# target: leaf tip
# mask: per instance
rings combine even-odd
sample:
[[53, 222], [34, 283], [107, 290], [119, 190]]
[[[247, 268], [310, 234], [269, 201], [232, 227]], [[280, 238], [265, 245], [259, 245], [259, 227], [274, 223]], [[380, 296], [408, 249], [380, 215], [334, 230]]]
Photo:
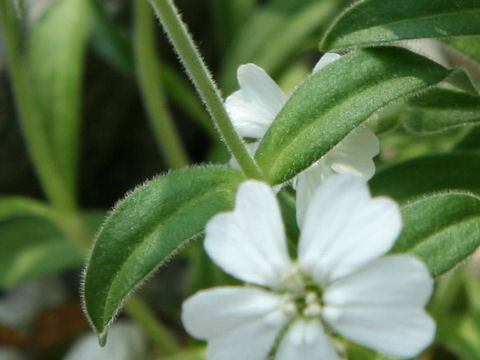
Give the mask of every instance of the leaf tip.
[[98, 333], [98, 338], [99, 344], [102, 348], [103, 347], [106, 345], [107, 339], [107, 332], [106, 330], [99, 334]]

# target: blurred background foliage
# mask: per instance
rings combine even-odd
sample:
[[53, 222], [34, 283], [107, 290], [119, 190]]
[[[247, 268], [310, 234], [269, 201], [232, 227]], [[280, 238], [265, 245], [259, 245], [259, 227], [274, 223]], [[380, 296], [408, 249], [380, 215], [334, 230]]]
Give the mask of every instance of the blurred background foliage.
[[[155, 19], [147, 2], [140, 0], [29, 0], [23, 1], [1, 0], [0, 85], [0, 298], [0, 359], [94, 359], [74, 354], [74, 341], [80, 334], [89, 332], [81, 311], [78, 296], [80, 272], [90, 240], [110, 207], [139, 183], [169, 169], [200, 162], [226, 163], [229, 157], [223, 144], [218, 141], [208, 116]], [[346, 0], [184, 0], [176, 2], [225, 97], [237, 89], [236, 67], [250, 61], [262, 67], [289, 93], [304, 79], [320, 56], [317, 43], [330, 23], [350, 1]], [[382, 150], [377, 162], [380, 172], [393, 164], [420, 156], [445, 153], [453, 149], [474, 152], [480, 150], [479, 131], [475, 125], [438, 132], [428, 127], [430, 112], [413, 98], [410, 103], [391, 106], [375, 114], [368, 123], [381, 136]], [[186, 342], [179, 321], [180, 304], [184, 297], [199, 288], [215, 283], [222, 277], [195, 246], [157, 273], [142, 290], [140, 296], [180, 341]], [[480, 311], [471, 317], [450, 316], [438, 334], [442, 344], [430, 354], [436, 359], [478, 359], [480, 355]], [[445, 65], [465, 67], [476, 84], [480, 86], [480, 43], [477, 36], [424, 43], [410, 42], [404, 46], [434, 58]], [[446, 307], [465, 312], [465, 302], [474, 302], [479, 311], [480, 286], [467, 280], [461, 301], [444, 298], [432, 304], [432, 310]], [[173, 351], [148, 347], [139, 339], [136, 354], [112, 355], [112, 359], [152, 358]], [[476, 123], [480, 118], [478, 101], [459, 97], [457, 106], [470, 109], [456, 114], [465, 117], [465, 123]], [[190, 360], [201, 358], [196, 349], [188, 349], [186, 353], [172, 358]], [[422, 116], [424, 126], [416, 129], [410, 120]], [[46, 171], [32, 165], [30, 158], [45, 164]], [[24, 113], [16, 111], [15, 102], [23, 101]], [[120, 332], [138, 332], [122, 323]], [[360, 351], [356, 358], [372, 358]], [[186, 266], [189, 259], [195, 259], [190, 267]], [[165, 137], [165, 126], [170, 127]], [[463, 176], [468, 177], [470, 167]]]

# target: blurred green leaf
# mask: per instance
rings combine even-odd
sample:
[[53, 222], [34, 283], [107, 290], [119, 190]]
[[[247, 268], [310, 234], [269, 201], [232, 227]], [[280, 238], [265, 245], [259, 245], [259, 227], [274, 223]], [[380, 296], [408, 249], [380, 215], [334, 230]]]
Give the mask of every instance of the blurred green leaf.
[[346, 2], [342, 0], [299, 0], [295, 1], [287, 0], [274, 0], [261, 7], [257, 8], [239, 31], [231, 45], [227, 50], [224, 62], [221, 71], [221, 89], [227, 93], [231, 93], [237, 86], [236, 79], [236, 70], [239, 65], [249, 62], [253, 62], [263, 67], [268, 72], [272, 74], [297, 50], [302, 46], [307, 36], [311, 35], [314, 31], [326, 25], [334, 15], [334, 10]]
[[51, 220], [56, 217], [54, 210], [46, 204], [36, 200], [28, 198], [15, 196], [6, 196], [4, 197], [0, 197], [0, 221], [10, 218], [22, 216], [31, 216], [42, 217], [46, 219]]
[[384, 47], [353, 52], [342, 57], [307, 79], [294, 93], [278, 115], [264, 137], [256, 154], [256, 158], [268, 180], [275, 184], [285, 182], [309, 166], [325, 154], [353, 130], [378, 110], [386, 105], [402, 98], [419, 92], [447, 78], [452, 72], [425, 58], [400, 48], [390, 48]]
[[239, 29], [251, 13], [255, 8], [257, 1], [255, 0], [215, 0], [211, 2], [213, 17], [216, 27], [215, 26], [216, 31], [215, 36], [219, 42], [222, 50], [231, 43]]
[[322, 40], [320, 45], [322, 49], [339, 49], [385, 43], [406, 39], [423, 38], [438, 38], [463, 35], [480, 35], [480, 2], [476, 0], [435, 0], [359, 0], [339, 16], [329, 29]]
[[256, 64], [267, 70], [272, 74], [278, 71], [281, 66], [286, 62], [305, 41], [309, 35], [313, 34], [316, 30], [326, 25], [340, 5], [339, 0], [323, 0], [310, 3], [300, 9], [295, 13], [287, 18], [285, 22], [261, 48], [252, 60]]
[[409, 253], [422, 259], [429, 268], [433, 276], [437, 276], [447, 271], [473, 253], [480, 244], [480, 197], [465, 193], [449, 192], [450, 193], [437, 194], [426, 197], [407, 204], [402, 207], [402, 213], [404, 222], [402, 231], [391, 252]]
[[465, 153], [453, 153], [449, 154], [442, 154], [427, 156], [406, 161], [386, 168], [378, 172], [370, 182], [373, 195], [387, 195], [400, 202], [404, 202], [426, 194], [430, 194], [435, 192], [451, 190], [468, 191], [480, 194], [480, 155]]
[[459, 50], [463, 53], [476, 60], [480, 63], [480, 36], [464, 36], [460, 37], [448, 38], [443, 40], [451, 46]]
[[[132, 39], [127, 32], [120, 29], [114, 25], [105, 10], [104, 5], [100, 0], [94, 1], [94, 20], [92, 32], [92, 40], [94, 48], [107, 62], [121, 71], [133, 77], [135, 76], [135, 68]], [[159, 69], [160, 81], [164, 83], [165, 87], [165, 91], [170, 99], [183, 111], [187, 114], [203, 128], [207, 133], [213, 137], [218, 136], [213, 126], [209, 116], [201, 102], [190, 85], [185, 80], [183, 75], [177, 70], [165, 62], [159, 61], [158, 65]]]
[[[25, 281], [82, 265], [84, 261], [84, 253], [73, 245], [65, 233], [58, 225], [44, 217], [36, 216], [35, 211], [28, 213], [28, 209], [23, 211], [10, 212], [8, 216], [3, 211], [0, 221], [0, 264], [0, 288], [7, 288], [15, 286]], [[92, 233], [99, 226], [103, 218], [103, 212], [88, 212], [82, 216]], [[6, 204], [2, 200], [2, 205]]]
[[430, 132], [443, 130], [471, 123], [475, 123], [480, 121], [480, 96], [475, 96], [455, 90], [439, 88], [436, 88], [421, 95], [412, 98], [407, 102], [410, 107], [403, 115], [402, 119], [407, 128], [416, 132]]
[[52, 223], [40, 218], [28, 217], [26, 218], [16, 218], [0, 222], [0, 246], [2, 250], [0, 253], [0, 288], [11, 287], [33, 278], [52, 273], [68, 268], [79, 266], [83, 263], [83, 257], [81, 253], [68, 242], [62, 232]]
[[207, 221], [217, 212], [229, 209], [233, 206], [235, 191], [244, 176], [239, 171], [220, 167], [188, 168], [160, 176], [148, 182], [131, 192], [124, 200], [120, 201], [104, 223], [98, 234], [86, 269], [83, 293], [86, 312], [93, 327], [100, 337], [100, 341], [104, 341], [108, 326], [128, 295], [150, 275], [157, 267], [163, 263], [188, 241], [202, 232]]
[[437, 335], [437, 342], [447, 347], [456, 354], [463, 360], [477, 360], [480, 353], [480, 316], [477, 314], [474, 315], [469, 314], [465, 315], [456, 315], [443, 318], [439, 320]]
[[114, 26], [108, 17], [105, 7], [104, 1], [100, 0], [92, 0], [92, 17], [93, 21], [92, 28], [92, 44], [95, 50], [113, 66], [126, 73], [134, 74], [135, 69], [133, 51], [131, 40], [127, 32], [121, 30]]
[[445, 49], [449, 61], [452, 67], [461, 67], [467, 70], [470, 75], [477, 86], [477, 89], [480, 89], [480, 36], [469, 36], [465, 37], [453, 37], [442, 40], [450, 46]]
[[470, 128], [460, 140], [455, 145], [455, 150], [480, 150], [480, 126], [475, 126], [471, 128]]
[[28, 60], [32, 84], [32, 91], [37, 101], [40, 119], [45, 129], [52, 153], [65, 180], [72, 193], [75, 191], [76, 183], [80, 121], [81, 91], [89, 18], [89, 3], [84, 0], [65, 0], [53, 2], [45, 13], [32, 27], [28, 41]]

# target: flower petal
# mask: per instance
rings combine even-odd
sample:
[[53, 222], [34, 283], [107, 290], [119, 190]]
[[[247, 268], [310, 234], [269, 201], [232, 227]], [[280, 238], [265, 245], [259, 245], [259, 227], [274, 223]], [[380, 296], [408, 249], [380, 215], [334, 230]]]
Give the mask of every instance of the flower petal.
[[374, 175], [375, 169], [375, 165], [372, 159], [378, 154], [380, 149], [379, 145], [379, 141], [377, 137], [371, 130], [364, 128], [356, 128], [325, 156], [330, 167], [338, 174], [352, 174], [360, 176], [368, 180]]
[[297, 176], [296, 188], [297, 214], [297, 223], [302, 226], [307, 209], [315, 191], [318, 187], [330, 177], [336, 174], [348, 174], [360, 176], [368, 181], [374, 174], [375, 170], [375, 166], [373, 159], [379, 152], [379, 143], [378, 139], [374, 133], [368, 129], [364, 128], [356, 128], [336, 146], [317, 162]]
[[316, 73], [317, 72], [329, 64], [333, 62], [341, 57], [339, 54], [333, 53], [325, 53], [319, 60], [315, 66], [314, 67], [312, 73]]
[[278, 204], [272, 189], [266, 184], [258, 181], [251, 180], [242, 183], [238, 190], [234, 212], [218, 214], [207, 223], [206, 230], [206, 237], [204, 243], [205, 249], [213, 261], [229, 274], [244, 281], [274, 288], [281, 288], [283, 276], [290, 270], [292, 263], [288, 254], [283, 223]]
[[234, 93], [227, 98], [225, 102], [226, 110], [230, 117], [235, 128], [241, 136], [261, 139], [287, 100], [287, 96], [262, 68], [250, 63], [250, 64], [241, 65], [238, 69], [237, 74], [238, 81], [240, 85], [240, 90]]
[[281, 307], [285, 299], [280, 295], [257, 288], [241, 287], [219, 287], [197, 293], [184, 302], [182, 310], [182, 321], [187, 331], [195, 337], [208, 340], [207, 360], [223, 360], [227, 359], [236, 360], [250, 359], [255, 360], [264, 360], [270, 351], [278, 334], [288, 321], [288, 316], [281, 311]]
[[312, 276], [318, 283], [325, 284], [351, 273], [387, 252], [393, 244], [401, 229], [401, 216], [399, 208], [395, 202], [385, 197], [371, 198], [368, 187], [365, 181], [359, 177], [344, 175], [338, 175], [330, 178], [320, 187], [316, 191], [308, 208], [302, 228], [299, 244], [299, 264], [301, 269]]
[[296, 182], [294, 183], [296, 191], [296, 213], [297, 223], [300, 228], [302, 228], [307, 210], [316, 189], [330, 177], [335, 174], [327, 163], [325, 159], [323, 158], [299, 174], [296, 178]]
[[275, 356], [275, 360], [290, 360], [294, 359], [311, 360], [325, 359], [326, 360], [339, 360], [340, 358], [327, 337], [319, 320], [308, 320], [298, 319], [290, 327], [282, 340]]
[[344, 337], [375, 350], [392, 356], [406, 358], [415, 357], [433, 341], [435, 330], [435, 324], [433, 320], [423, 309], [431, 295], [433, 290], [433, 281], [426, 266], [418, 259], [405, 255], [396, 255], [382, 258], [366, 266], [356, 273], [336, 281], [325, 290], [323, 299], [325, 303], [323, 314], [325, 320]]

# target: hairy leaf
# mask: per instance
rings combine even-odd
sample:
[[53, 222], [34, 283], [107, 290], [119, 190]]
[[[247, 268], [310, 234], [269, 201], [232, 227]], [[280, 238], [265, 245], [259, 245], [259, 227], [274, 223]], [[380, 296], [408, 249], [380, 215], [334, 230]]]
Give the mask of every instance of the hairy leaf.
[[275, 185], [288, 180], [312, 164], [336, 145], [354, 129], [382, 107], [397, 100], [424, 90], [448, 77], [452, 72], [429, 60], [400, 48], [388, 48], [384, 47], [357, 51], [344, 56], [313, 75], [300, 86], [280, 112], [264, 137], [256, 154], [256, 159], [270, 181]]
[[97, 235], [94, 247], [87, 265], [83, 287], [84, 305], [91, 324], [99, 335], [101, 341], [105, 341], [108, 326], [128, 295], [140, 284], [161, 264], [170, 257], [188, 240], [202, 233], [206, 223], [216, 212], [228, 210], [233, 206], [235, 191], [243, 177], [239, 171], [227, 168], [211, 167], [186, 169], [160, 176], [140, 186], [119, 203], [108, 217]]
[[403, 162], [384, 169], [378, 172], [370, 182], [371, 189], [373, 194], [378, 195], [386, 194], [398, 201], [403, 202], [423, 195], [441, 191], [453, 190], [468, 191], [480, 194], [480, 155], [468, 153], [453, 153], [447, 154], [432, 155], [414, 159]]
[[480, 35], [480, 3], [476, 0], [435, 0], [359, 0], [339, 16], [327, 32], [321, 42], [321, 49], [339, 49], [376, 44], [387, 43], [399, 40], [421, 38], [438, 38], [463, 35]]
[[418, 132], [430, 132], [448, 129], [471, 123], [476, 123], [480, 121], [480, 96], [475, 96], [462, 92], [449, 89], [437, 88], [421, 95], [413, 98], [408, 101], [410, 107], [403, 116], [403, 120], [409, 129]]
[[465, 193], [450, 192], [432, 195], [407, 204], [402, 207], [402, 212], [404, 223], [402, 232], [391, 252], [409, 253], [422, 259], [429, 268], [433, 276], [437, 276], [447, 271], [470, 255], [480, 244], [480, 197]]

